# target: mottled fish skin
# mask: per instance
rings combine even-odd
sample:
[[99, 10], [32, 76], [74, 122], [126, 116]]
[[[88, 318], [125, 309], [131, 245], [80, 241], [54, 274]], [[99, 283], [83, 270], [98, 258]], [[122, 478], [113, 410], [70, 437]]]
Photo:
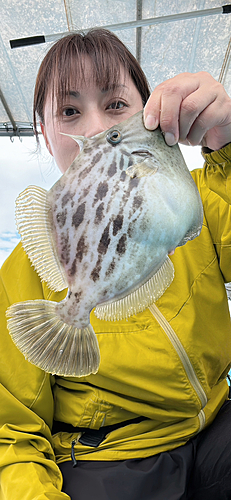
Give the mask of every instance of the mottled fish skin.
[[56, 291], [69, 287], [67, 298], [59, 303], [42, 299], [13, 304], [6, 310], [7, 324], [12, 339], [27, 359], [45, 371], [62, 376], [82, 377], [98, 371], [100, 363], [99, 345], [94, 331], [90, 323], [90, 312], [96, 306], [95, 313], [99, 319], [119, 320], [142, 311], [161, 296], [172, 281], [174, 274], [172, 263], [166, 255], [178, 245], [182, 245], [199, 234], [202, 226], [203, 212], [199, 193], [185, 164], [178, 146], [167, 147], [160, 129], [152, 132], [145, 129], [141, 111], [131, 118], [92, 138], [74, 137], [83, 148], [79, 155], [63, 176], [49, 191], [31, 185], [19, 195], [16, 201], [16, 221], [25, 251], [42, 280], [46, 281], [49, 287]]
[[[68, 299], [57, 305], [57, 313], [66, 323], [82, 328], [89, 323], [89, 315], [92, 308], [101, 303], [122, 296], [145, 282], [163, 263], [171, 250], [198, 235], [201, 229], [203, 214], [202, 206], [198, 191], [186, 166], [178, 145], [171, 147], [167, 146], [160, 130], [150, 131], [146, 130], [143, 124], [143, 113], [139, 112], [128, 120], [113, 127], [107, 131], [85, 140], [83, 149], [67, 171], [48, 193], [48, 200], [53, 236], [59, 259], [64, 270], [69, 288]], [[139, 164], [141, 172], [148, 166], [148, 173], [132, 178], [127, 174], [134, 164]], [[112, 145], [108, 139], [113, 131], [117, 131], [118, 143]]]

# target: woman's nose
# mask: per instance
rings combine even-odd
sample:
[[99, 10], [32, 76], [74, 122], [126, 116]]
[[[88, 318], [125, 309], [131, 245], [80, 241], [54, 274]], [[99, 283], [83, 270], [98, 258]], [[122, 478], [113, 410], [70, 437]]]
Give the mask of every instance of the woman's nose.
[[104, 131], [108, 128], [106, 117], [104, 117], [100, 114], [96, 112], [91, 112], [88, 117], [87, 130], [85, 137], [92, 137]]

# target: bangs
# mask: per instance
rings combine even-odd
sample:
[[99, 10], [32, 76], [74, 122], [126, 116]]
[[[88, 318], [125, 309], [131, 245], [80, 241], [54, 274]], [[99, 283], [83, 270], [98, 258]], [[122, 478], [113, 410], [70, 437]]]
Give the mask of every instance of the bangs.
[[[90, 83], [103, 90], [116, 87], [119, 82], [121, 65], [125, 66], [124, 61], [114, 49], [109, 44], [99, 43], [102, 40], [97, 40], [97, 44], [92, 44], [90, 40], [80, 39], [78, 44], [70, 37], [66, 46], [62, 47], [62, 51], [57, 54], [56, 64], [54, 64], [50, 83], [49, 87], [52, 93], [52, 100], [56, 99], [58, 107], [62, 107], [66, 97], [75, 85], [74, 90], [78, 90], [78, 86], [86, 85]], [[89, 80], [89, 74], [86, 81], [85, 62], [85, 57], [89, 57], [92, 65], [92, 73]], [[129, 69], [126, 66], [125, 70]]]

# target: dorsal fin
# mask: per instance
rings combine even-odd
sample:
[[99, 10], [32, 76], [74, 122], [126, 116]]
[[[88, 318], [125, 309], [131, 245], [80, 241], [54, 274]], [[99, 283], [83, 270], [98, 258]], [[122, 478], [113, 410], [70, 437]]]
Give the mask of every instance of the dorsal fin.
[[47, 200], [47, 190], [36, 186], [29, 186], [20, 194], [16, 200], [16, 222], [19, 234], [21, 235], [23, 247], [42, 281], [46, 281], [49, 287], [56, 292], [68, 287], [63, 270], [59, 261], [54, 243], [52, 237], [52, 232], [49, 217], [49, 208]]
[[80, 150], [80, 153], [84, 147], [85, 142], [86, 144], [87, 138], [83, 136], [79, 136], [68, 134], [67, 134], [60, 132], [60, 134], [71, 138], [76, 141], [79, 146]]

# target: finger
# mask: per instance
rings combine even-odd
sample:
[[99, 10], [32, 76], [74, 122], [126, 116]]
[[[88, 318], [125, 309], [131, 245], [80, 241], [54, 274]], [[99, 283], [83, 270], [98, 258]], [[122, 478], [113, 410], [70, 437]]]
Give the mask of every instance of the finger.
[[[197, 90], [189, 95], [182, 101], [179, 119], [179, 141], [181, 142], [189, 138], [189, 134], [190, 130], [194, 131], [195, 138], [205, 132], [211, 127], [211, 123], [209, 120], [210, 114], [208, 108], [215, 102], [217, 98], [217, 94], [213, 91], [209, 91], [204, 85]], [[207, 109], [206, 114], [204, 111]]]
[[166, 142], [170, 145], [175, 144], [179, 138], [179, 124], [178, 126], [181, 103], [186, 97], [197, 89], [199, 85], [198, 78], [191, 74], [184, 73], [164, 82], [156, 87], [149, 99], [144, 110], [144, 121], [146, 126], [146, 120], [149, 126], [152, 121], [151, 117], [155, 117], [155, 125], [159, 124], [165, 135]]
[[178, 123], [179, 119], [179, 113], [182, 97], [178, 92], [174, 93], [171, 88], [165, 90], [161, 88], [164, 85], [159, 85], [155, 90], [150, 97], [144, 109], [144, 123], [147, 129], [154, 130], [160, 124], [161, 129], [164, 134], [166, 142], [170, 146], [174, 144], [178, 141], [179, 133]]
[[159, 93], [154, 91], [149, 98], [144, 108], [144, 123], [145, 127], [149, 130], [154, 130], [159, 126], [160, 114], [160, 95]]
[[161, 99], [160, 127], [165, 137], [165, 140], [168, 145], [171, 146], [177, 143], [179, 139], [179, 118], [180, 110], [182, 99], [182, 94], [179, 94], [176, 90], [175, 94], [172, 89], [170, 91], [166, 91], [162, 94]]
[[[219, 141], [219, 131], [225, 122], [225, 116], [223, 107], [220, 102], [216, 100], [206, 108], [198, 117], [194, 122], [188, 134], [187, 135], [187, 139], [191, 145], [197, 145], [201, 144], [204, 137], [208, 134], [213, 135], [213, 142], [216, 141], [216, 135]], [[214, 142], [214, 147], [211, 149], [216, 149], [216, 145]], [[224, 143], [226, 142], [225, 137], [222, 142]]]

